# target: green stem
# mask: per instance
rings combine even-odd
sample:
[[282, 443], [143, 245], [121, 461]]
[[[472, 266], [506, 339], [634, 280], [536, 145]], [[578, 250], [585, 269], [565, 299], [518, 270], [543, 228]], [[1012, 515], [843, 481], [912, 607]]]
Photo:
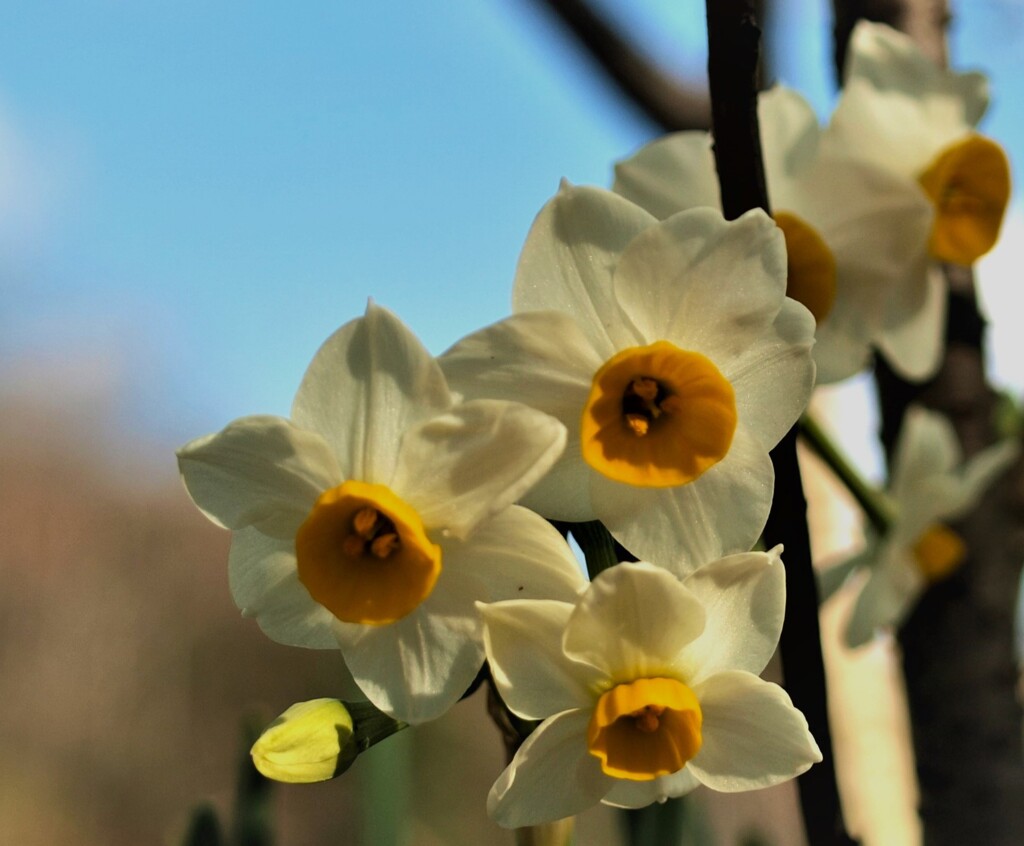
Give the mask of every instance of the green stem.
[[799, 432], [804, 442], [833, 472], [855, 499], [880, 537], [886, 535], [894, 522], [894, 516], [880, 493], [864, 479], [852, 464], [833, 442], [820, 425], [808, 413], [800, 419]]
[[571, 817], [553, 822], [524, 828], [516, 829], [515, 835], [516, 846], [572, 846], [575, 842], [574, 832], [575, 826], [575, 818]]

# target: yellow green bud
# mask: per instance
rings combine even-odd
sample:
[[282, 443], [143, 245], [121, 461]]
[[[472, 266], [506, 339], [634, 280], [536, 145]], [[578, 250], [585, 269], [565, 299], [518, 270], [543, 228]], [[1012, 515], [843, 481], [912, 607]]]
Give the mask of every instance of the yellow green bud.
[[251, 749], [251, 755], [256, 769], [267, 778], [286, 783], [311, 783], [327, 780], [339, 775], [347, 769], [358, 754], [352, 717], [343, 702], [335, 699], [322, 698], [293, 704], [266, 728]]

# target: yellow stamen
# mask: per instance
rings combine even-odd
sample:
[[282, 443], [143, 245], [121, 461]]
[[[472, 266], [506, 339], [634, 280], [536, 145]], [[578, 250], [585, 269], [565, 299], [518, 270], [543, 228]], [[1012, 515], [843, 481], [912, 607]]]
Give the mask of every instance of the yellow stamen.
[[600, 759], [602, 771], [613, 777], [638, 781], [646, 781], [681, 770], [700, 750], [702, 743], [702, 712], [698, 701], [690, 688], [676, 679], [660, 678], [642, 678], [632, 682], [618, 685], [602, 695], [598, 701], [588, 728], [588, 748], [591, 754]]
[[594, 376], [591, 390], [581, 420], [581, 446], [583, 457], [592, 468], [614, 480], [642, 487], [669, 487], [690, 483], [727, 455], [738, 422], [733, 387], [712, 362], [700, 353], [683, 350], [664, 340], [650, 345], [623, 350], [607, 361]]
[[378, 511], [372, 507], [366, 507], [359, 510], [353, 519], [353, 528], [356, 534], [365, 539], [372, 538], [380, 516]]
[[969, 265], [990, 250], [996, 242], [1010, 194], [1010, 175], [1007, 157], [999, 145], [983, 136], [973, 134], [942, 150], [919, 178], [920, 184], [935, 206], [936, 213], [929, 244], [931, 255], [940, 260], [962, 265]]
[[399, 546], [399, 536], [395, 533], [389, 533], [376, 537], [370, 544], [372, 554], [376, 557], [382, 559], [389, 557]]
[[836, 261], [832, 252], [818, 232], [805, 221], [796, 215], [785, 211], [777, 211], [773, 217], [785, 237], [788, 264], [787, 279], [787, 296], [806, 306], [819, 324], [826, 319], [835, 302], [837, 283]]
[[953, 530], [942, 524], [933, 524], [918, 539], [912, 549], [916, 564], [927, 582], [934, 583], [943, 580], [953, 573], [964, 561], [967, 550], [963, 539]]
[[641, 414], [626, 414], [625, 417], [628, 425], [638, 437], [644, 436], [648, 433], [650, 426], [650, 422], [647, 417]]
[[641, 377], [633, 380], [630, 385], [629, 390], [637, 396], [648, 402], [654, 402], [657, 396], [659, 388], [657, 381], [653, 379]]
[[418, 513], [385, 486], [350, 481], [321, 494], [306, 520], [298, 530], [295, 543], [299, 579], [314, 599], [342, 621], [374, 625], [390, 623], [410, 613], [431, 593], [441, 570], [441, 549], [429, 541]]

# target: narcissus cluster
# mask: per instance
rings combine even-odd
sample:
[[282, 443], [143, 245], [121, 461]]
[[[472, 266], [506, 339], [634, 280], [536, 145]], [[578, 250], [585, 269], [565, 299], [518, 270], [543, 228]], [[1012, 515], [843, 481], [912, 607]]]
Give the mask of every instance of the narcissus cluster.
[[[395, 315], [373, 304], [324, 342], [302, 380], [289, 417], [248, 416], [179, 450], [180, 471], [192, 500], [213, 522], [233, 531], [228, 568], [233, 599], [274, 641], [340, 652], [365, 701], [313, 700], [286, 710], [252, 748], [255, 765], [270, 778], [301, 783], [332, 778], [373, 743], [402, 728], [436, 718], [488, 676], [523, 744], [489, 794], [489, 811], [504, 827], [529, 826], [573, 815], [598, 802], [632, 808], [684, 794], [700, 784], [725, 792], [758, 789], [797, 776], [822, 758], [805, 720], [781, 688], [758, 678], [777, 646], [786, 608], [782, 549], [754, 553], [773, 501], [774, 471], [769, 453], [799, 421], [817, 381], [838, 381], [864, 368], [876, 348], [906, 377], [932, 375], [941, 354], [945, 293], [936, 262], [971, 262], [994, 243], [1008, 194], [1008, 170], [1000, 148], [972, 131], [986, 104], [982, 79], [932, 68], [901, 35], [863, 24], [854, 33], [846, 91], [824, 130], [800, 95], [780, 87], [763, 95], [760, 116], [773, 216], [756, 209], [731, 222], [722, 217], [708, 134], [685, 133], [660, 139], [618, 166], [614, 191], [565, 184], [537, 215], [521, 253], [509, 317], [464, 337], [436, 360]], [[963, 560], [964, 545], [950, 526], [1017, 452], [1001, 445], [963, 464], [949, 423], [918, 410], [907, 417], [890, 490], [894, 526], [862, 555], [826, 576], [828, 590], [862, 565], [871, 571], [850, 624], [849, 641], [863, 643], [879, 626], [898, 623], [918, 593]], [[598, 520], [639, 564], [607, 560], [586, 578], [563, 533]]]

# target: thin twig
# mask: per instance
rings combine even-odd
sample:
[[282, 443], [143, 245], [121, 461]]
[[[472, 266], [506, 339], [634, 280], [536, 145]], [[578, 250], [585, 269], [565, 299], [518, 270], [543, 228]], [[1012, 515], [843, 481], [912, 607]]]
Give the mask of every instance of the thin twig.
[[667, 131], [706, 129], [710, 126], [710, 108], [708, 98], [704, 92], [668, 73], [631, 44], [584, 0], [539, 0], [563, 22], [602, 69], [607, 73], [630, 102], [646, 114], [648, 118]]

